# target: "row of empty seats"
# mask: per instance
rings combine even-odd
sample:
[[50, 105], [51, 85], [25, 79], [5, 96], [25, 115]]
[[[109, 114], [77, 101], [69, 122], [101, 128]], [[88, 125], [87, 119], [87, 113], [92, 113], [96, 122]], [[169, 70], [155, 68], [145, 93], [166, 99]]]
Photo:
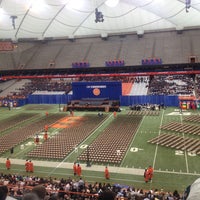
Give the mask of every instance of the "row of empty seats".
[[20, 123], [24, 123], [23, 122], [28, 120], [34, 117], [35, 116], [37, 115], [33, 113], [22, 113], [17, 115], [12, 116], [7, 119], [2, 120], [0, 124], [0, 132], [2, 132], [6, 130], [7, 129], [12, 128], [20, 124]]
[[188, 122], [199, 123], [200, 121], [200, 115], [193, 115], [189, 116], [185, 116], [183, 120], [184, 121]]
[[89, 160], [93, 162], [101, 163], [105, 163], [120, 164], [126, 152], [127, 151], [132, 140], [142, 119], [142, 116], [130, 116], [126, 115], [128, 116], [117, 116], [105, 130], [95, 139], [91, 145], [89, 145], [89, 149], [90, 150], [86, 150], [79, 156], [79, 160], [82, 160], [87, 161], [88, 157], [88, 151], [89, 151]]
[[128, 115], [135, 115], [139, 116], [137, 115], [146, 116], [158, 116], [159, 115], [159, 111], [148, 110], [140, 111], [136, 111], [130, 110], [129, 112], [128, 110]]
[[167, 147], [174, 148], [178, 150], [187, 151], [193, 153], [200, 154], [200, 140], [198, 139], [191, 138], [187, 137], [183, 137], [172, 134], [171, 134], [164, 133], [148, 141], [149, 143], [156, 144]]
[[122, 58], [126, 61], [126, 65], [141, 65], [141, 59], [144, 58], [152, 57], [152, 55], [156, 57], [162, 58], [163, 63], [171, 64], [172, 63], [187, 63], [189, 60], [188, 56], [192, 53], [198, 57], [200, 56], [200, 43], [198, 39], [199, 30], [189, 30], [183, 34], [185, 35], [177, 35], [176, 31], [172, 32], [164, 32], [151, 34], [147, 34], [147, 36], [139, 40], [138, 39], [137, 35], [132, 35], [130, 34], [123, 38], [116, 36], [109, 37], [107, 41], [100, 40], [99, 38], [92, 38], [76, 39], [76, 41], [72, 42], [66, 40], [48, 41], [48, 43], [42, 42], [35, 42], [18, 43], [16, 52], [9, 52], [1, 53], [0, 58], [0, 65], [1, 69], [18, 69], [22, 64], [26, 68], [30, 69], [51, 68], [50, 63], [54, 62], [56, 68], [70, 68], [72, 63], [77, 60], [90, 60], [90, 67], [100, 67], [104, 66], [104, 62], [107, 60]]
[[188, 124], [175, 122], [171, 122], [169, 123], [161, 126], [161, 129], [171, 131], [179, 132], [187, 134], [198, 135], [200, 135], [200, 126]]
[[35, 149], [28, 154], [28, 156], [40, 158], [55, 159], [60, 159], [65, 157], [71, 152], [91, 134], [94, 129], [100, 125], [105, 118], [106, 116], [99, 117], [97, 116], [95, 117], [91, 115], [86, 115], [88, 116], [85, 116], [80, 120], [72, 126], [65, 128], [59, 133], [42, 144], [38, 145]]
[[0, 137], [0, 153], [2, 153], [10, 149], [23, 142], [32, 137], [34, 137], [35, 134], [43, 130], [44, 126], [46, 125], [55, 123], [56, 121], [62, 117], [62, 115], [60, 114], [55, 114], [51, 115], [47, 116], [49, 117], [38, 118], [38, 120], [28, 125], [19, 127], [16, 129]]

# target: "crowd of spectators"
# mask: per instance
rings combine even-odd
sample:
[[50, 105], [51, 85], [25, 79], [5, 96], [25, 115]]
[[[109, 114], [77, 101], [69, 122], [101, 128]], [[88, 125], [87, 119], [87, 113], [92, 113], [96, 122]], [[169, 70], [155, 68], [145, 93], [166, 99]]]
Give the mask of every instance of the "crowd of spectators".
[[134, 82], [134, 79], [136, 78], [129, 76], [131, 77], [127, 76], [104, 76], [106, 77], [102, 76], [100, 78], [100, 76], [98, 77], [80, 77], [78, 81], [87, 82], [91, 82], [106, 81], [122, 81], [120, 82], [125, 83]]
[[157, 75], [150, 78], [147, 76], [121, 76], [89, 77], [81, 77], [74, 80], [69, 79], [65, 78], [61, 79], [33, 79], [25, 84], [22, 88], [18, 88], [17, 92], [13, 91], [12, 94], [9, 94], [5, 97], [1, 97], [0, 100], [6, 100], [6, 101], [26, 98], [30, 94], [40, 91], [53, 92], [63, 92], [67, 95], [72, 89], [72, 81], [93, 81], [91, 82], [99, 81], [120, 81], [123, 83], [145, 83], [148, 88], [148, 94], [153, 95], [182, 95], [193, 96], [196, 92], [199, 97], [200, 93], [200, 76], [197, 76], [195, 83], [193, 75]]
[[54, 92], [63, 92], [66, 94], [70, 92], [72, 88], [71, 83], [71, 78], [70, 80], [68, 79], [33, 79], [29, 82], [25, 83], [25, 84], [22, 88], [18, 88], [18, 90], [17, 92], [13, 91], [12, 94], [8, 94], [7, 96], [0, 97], [1, 102], [5, 101], [7, 102], [19, 99], [23, 99], [27, 98], [27, 96], [35, 92], [35, 91]]
[[152, 77], [150, 81], [148, 92], [148, 94], [155, 95], [192, 95], [190, 96], [194, 95], [195, 85], [194, 78], [190, 75], [161, 75], [157, 76]]
[[196, 84], [196, 96], [199, 97], [200, 97], [200, 75], [196, 75], [195, 86]]
[[149, 82], [149, 76], [138, 76], [134, 77], [134, 82], [137, 83], [146, 83], [148, 86]]
[[17, 174], [6, 174], [0, 173], [0, 185], [7, 186], [8, 190], [8, 195], [16, 199], [22, 200], [28, 193], [36, 192], [36, 194], [39, 192], [40, 199], [44, 199], [67, 200], [73, 199], [90, 200], [101, 199], [101, 194], [106, 191], [112, 191], [117, 199], [140, 200], [183, 200], [183, 195], [176, 190], [173, 192], [168, 192], [161, 190], [156, 189], [152, 190], [144, 190], [140, 188], [137, 189], [133, 186], [126, 186], [118, 184], [113, 185], [106, 183], [95, 182], [91, 184], [84, 180], [80, 177], [76, 177], [65, 179], [63, 178], [59, 180], [55, 178], [43, 178], [35, 176], [24, 176]]
[[71, 89], [71, 81], [62, 79], [32, 79], [31, 82], [26, 83], [23, 89], [25, 93], [28, 92], [30, 94], [36, 91], [50, 91], [48, 92], [55, 91], [62, 91], [66, 93], [68, 93]]

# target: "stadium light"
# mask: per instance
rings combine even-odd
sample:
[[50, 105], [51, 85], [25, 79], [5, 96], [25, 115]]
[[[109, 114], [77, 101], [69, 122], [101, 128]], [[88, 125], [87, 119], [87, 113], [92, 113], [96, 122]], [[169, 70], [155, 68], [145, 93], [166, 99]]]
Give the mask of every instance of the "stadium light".
[[17, 16], [10, 16], [12, 23], [13, 29], [15, 29], [15, 21], [17, 18]]
[[191, 7], [191, 0], [185, 0], [186, 8], [186, 12], [189, 12], [189, 8]]
[[98, 11], [98, 8], [96, 8], [95, 11], [95, 18], [96, 16], [95, 21], [96, 23], [101, 22], [105, 21], [104, 20], [102, 12]]

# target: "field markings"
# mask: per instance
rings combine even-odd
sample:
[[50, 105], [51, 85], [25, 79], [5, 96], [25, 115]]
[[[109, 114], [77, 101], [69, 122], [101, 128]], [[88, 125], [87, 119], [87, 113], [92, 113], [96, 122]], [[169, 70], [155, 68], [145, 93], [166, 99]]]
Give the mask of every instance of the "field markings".
[[[186, 166], [186, 170], [188, 174], [189, 172], [188, 161], [187, 156], [187, 152], [188, 151], [184, 150], [185, 158]], [[183, 125], [182, 115], [180, 115], [181, 125], [181, 130]], [[185, 137], [185, 135], [182, 129], [182, 135], [184, 139]], [[185, 145], [185, 139], [184, 141], [184, 147]]]
[[[155, 154], [154, 155], [153, 166], [151, 167], [155, 168], [155, 164], [157, 155], [158, 148], [158, 144], [156, 144]], [[160, 128], [162, 126], [164, 114], [164, 110], [163, 109], [162, 113], [160, 125]], [[161, 129], [159, 129], [158, 137], [159, 135], [160, 137], [161, 131]]]
[[[55, 168], [57, 169], [70, 169], [72, 170], [73, 163], [65, 162], [64, 163], [51, 161], [39, 161], [34, 160], [34, 166], [41, 167], [48, 167], [53, 169], [51, 171], [47, 171], [45, 172], [49, 174], [47, 175], [51, 175], [55, 174], [60, 173], [62, 172], [55, 172]], [[125, 167], [122, 168], [118, 167], [110, 166], [110, 172], [113, 173], [122, 174], [141, 175], [139, 176], [143, 175], [143, 170], [141, 169], [133, 168], [135, 169], [129, 168], [126, 169]], [[154, 172], [159, 173], [169, 174], [186, 175], [200, 176], [200, 173], [190, 173], [179, 171], [181, 172], [175, 171], [170, 171], [158, 170], [154, 170]], [[86, 171], [94, 171], [103, 172], [104, 170], [104, 166], [100, 166], [94, 165], [88, 168], [85, 163], [84, 165], [82, 165], [83, 172]], [[25, 159], [16, 159], [12, 158], [12, 164], [15, 165], [20, 165], [24, 166]], [[5, 169], [5, 163], [6, 157], [1, 157], [0, 160], [0, 169]], [[12, 170], [24, 171], [24, 167], [23, 167], [20, 169], [16, 169], [13, 167], [12, 166]], [[36, 170], [33, 172], [38, 173], [40, 173], [44, 171], [42, 170]]]

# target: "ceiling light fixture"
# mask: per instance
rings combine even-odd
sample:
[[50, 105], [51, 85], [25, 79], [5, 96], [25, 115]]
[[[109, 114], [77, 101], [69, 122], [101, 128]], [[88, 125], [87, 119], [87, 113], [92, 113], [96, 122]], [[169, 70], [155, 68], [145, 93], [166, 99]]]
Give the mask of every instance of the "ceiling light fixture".
[[116, 7], [118, 5], [119, 1], [120, 0], [108, 0], [104, 3], [109, 7]]
[[12, 23], [13, 29], [15, 29], [15, 21], [17, 18], [17, 16], [10, 16]]
[[96, 23], [101, 22], [105, 21], [104, 20], [102, 12], [98, 11], [97, 7], [95, 10], [95, 18], [96, 16], [95, 21]]
[[185, 0], [186, 10], [186, 12], [189, 12], [189, 8], [191, 7], [191, 0]]

